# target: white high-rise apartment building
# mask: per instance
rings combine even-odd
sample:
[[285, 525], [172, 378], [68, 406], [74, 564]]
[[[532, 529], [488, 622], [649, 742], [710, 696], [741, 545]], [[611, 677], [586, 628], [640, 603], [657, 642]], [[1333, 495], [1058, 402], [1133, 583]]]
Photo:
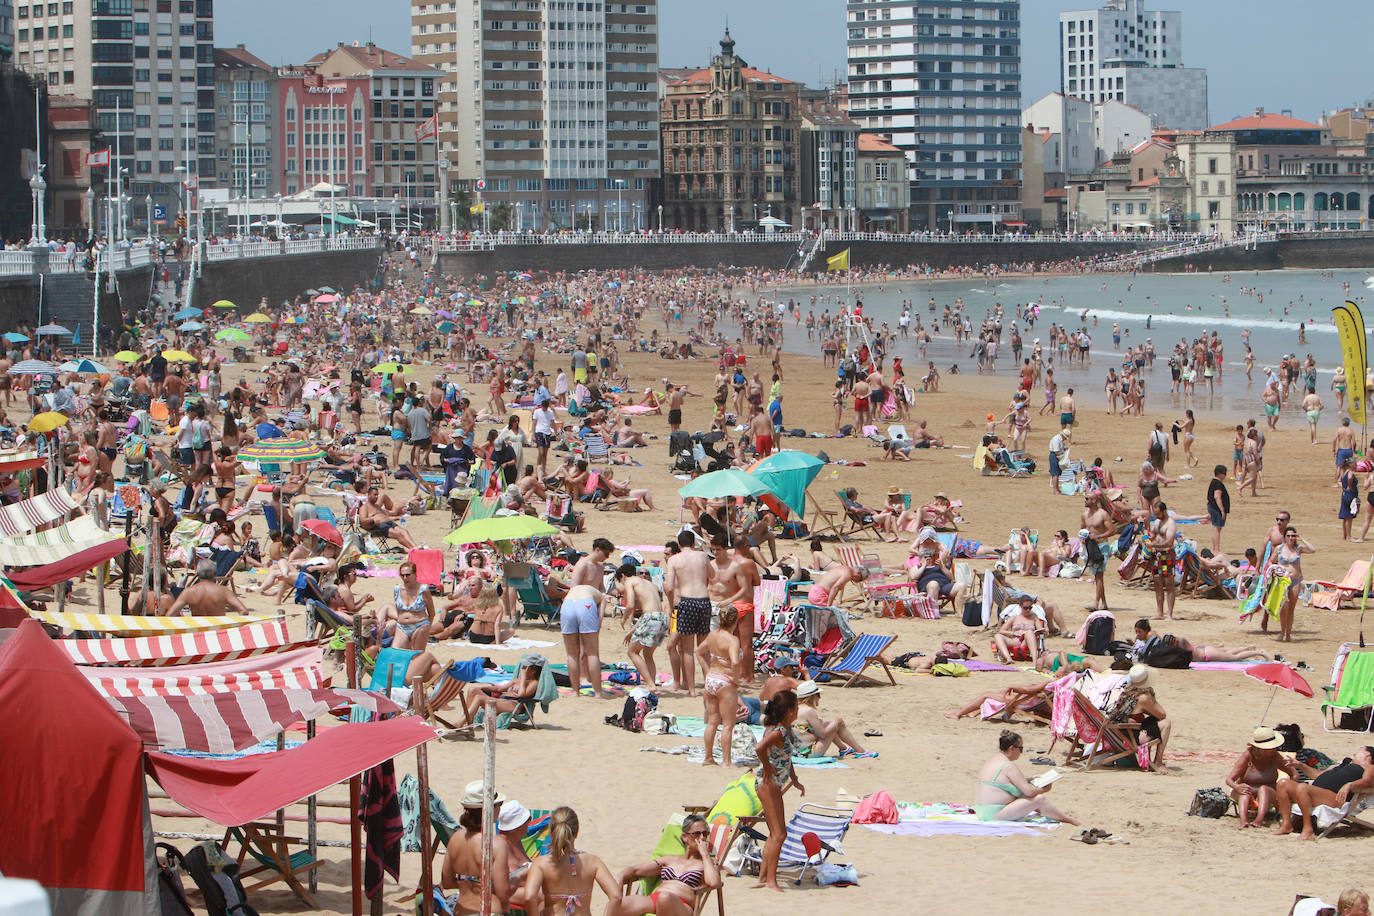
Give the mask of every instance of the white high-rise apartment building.
[[1060, 12], [1061, 92], [1066, 96], [1096, 103], [1113, 100], [1133, 105], [1151, 115], [1157, 126], [1193, 130], [1208, 126], [1207, 75], [1205, 69], [1184, 67], [1182, 49], [1182, 13], [1175, 11], [1147, 11], [1144, 0], [1109, 0], [1100, 9]]
[[847, 45], [850, 116], [866, 132], [879, 135], [904, 152], [909, 163], [911, 228], [964, 231], [1020, 224], [1020, 1], [1008, 0], [847, 0]]
[[[143, 214], [146, 197], [169, 213], [178, 212], [187, 173], [209, 182], [216, 177], [215, 70], [213, 55], [213, 0], [15, 0], [15, 65], [48, 82], [50, 93], [94, 100], [98, 127], [112, 151], [112, 168], [125, 168], [126, 222], [132, 223], [131, 213]], [[105, 191], [97, 180], [97, 194]]]
[[649, 226], [648, 202], [660, 174], [658, 118], [658, 2], [579, 0], [412, 0], [412, 57], [446, 72], [439, 93], [438, 127], [440, 153], [447, 160], [453, 191], [512, 206], [512, 225], [527, 229], [552, 227], [641, 228]]

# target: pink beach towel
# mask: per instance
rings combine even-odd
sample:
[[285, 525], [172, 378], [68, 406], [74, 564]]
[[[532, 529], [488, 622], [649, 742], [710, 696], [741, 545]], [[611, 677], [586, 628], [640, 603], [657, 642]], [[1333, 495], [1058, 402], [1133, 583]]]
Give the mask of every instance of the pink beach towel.
[[414, 549], [409, 552], [408, 560], [416, 565], [417, 579], [421, 584], [436, 586], [441, 585], [444, 566], [443, 550], [435, 549]]

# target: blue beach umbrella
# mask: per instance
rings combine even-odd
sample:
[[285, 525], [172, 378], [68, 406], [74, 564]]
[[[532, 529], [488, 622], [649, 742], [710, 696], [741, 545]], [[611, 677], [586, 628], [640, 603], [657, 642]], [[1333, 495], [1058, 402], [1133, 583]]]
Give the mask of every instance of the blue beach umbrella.
[[182, 321], [198, 317], [201, 315], [201, 310], [193, 307], [185, 307], [178, 311], [173, 316], [173, 320]]
[[29, 342], [30, 338], [22, 334], [15, 332], [8, 332], [3, 335], [3, 339], [8, 342], [15, 343]]

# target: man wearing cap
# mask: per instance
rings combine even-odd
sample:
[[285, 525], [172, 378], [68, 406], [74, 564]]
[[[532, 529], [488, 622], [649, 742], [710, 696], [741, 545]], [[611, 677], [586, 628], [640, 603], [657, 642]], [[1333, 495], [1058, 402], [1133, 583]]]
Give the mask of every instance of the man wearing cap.
[[1060, 495], [1060, 476], [1062, 472], [1062, 464], [1066, 461], [1069, 451], [1071, 434], [1071, 424], [1065, 426], [1051, 438], [1048, 448], [1049, 481], [1054, 495]]

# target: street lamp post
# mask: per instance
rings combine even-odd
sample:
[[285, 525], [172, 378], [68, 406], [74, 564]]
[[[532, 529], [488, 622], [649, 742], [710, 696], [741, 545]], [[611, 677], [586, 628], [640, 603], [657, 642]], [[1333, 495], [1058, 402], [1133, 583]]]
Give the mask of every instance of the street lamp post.
[[153, 225], [153, 200], [151, 194], [146, 194], [145, 199], [147, 226], [146, 239], [149, 240], [153, 237], [154, 232]]
[[274, 196], [277, 214], [277, 237], [279, 241], [284, 241], [283, 197], [281, 193], [277, 192]]
[[397, 219], [399, 208], [399, 197], [397, 193], [393, 192], [391, 211], [392, 233], [393, 237], [397, 235]]
[[616, 179], [615, 182], [617, 193], [617, 231], [623, 233], [624, 229], [623, 222], [623, 203], [622, 194], [625, 184], [624, 179]]
[[41, 100], [39, 84], [35, 83], [34, 87], [35, 117], [35, 161], [29, 184], [32, 197], [32, 209], [31, 246], [36, 247], [46, 247], [46, 232], [44, 211], [46, 183], [42, 176], [42, 172], [45, 166], [42, 162], [42, 134], [43, 120], [41, 116]]
[[663, 205], [657, 205], [658, 223], [658, 231], [661, 235], [663, 231]]
[[88, 187], [84, 195], [86, 202], [86, 209], [88, 225], [88, 235], [87, 240], [88, 244], [93, 240], [97, 221], [97, 214], [95, 208], [95, 203], [96, 193], [93, 187]]
[[441, 223], [440, 230], [443, 235], [451, 232], [450, 213], [448, 205], [449, 187], [449, 161], [445, 158], [440, 158], [437, 163], [439, 170], [439, 188], [440, 192], [439, 207], [439, 216]]

